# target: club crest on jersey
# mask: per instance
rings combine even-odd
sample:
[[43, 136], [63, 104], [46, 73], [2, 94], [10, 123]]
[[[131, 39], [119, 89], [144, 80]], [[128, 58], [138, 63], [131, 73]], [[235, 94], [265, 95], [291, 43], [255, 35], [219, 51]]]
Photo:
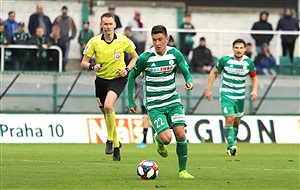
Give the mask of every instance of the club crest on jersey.
[[114, 55], [114, 59], [116, 60], [120, 60], [121, 54], [120, 52], [115, 52]]
[[170, 59], [172, 60], [169, 60], [169, 64], [172, 65], [174, 65], [174, 60]]

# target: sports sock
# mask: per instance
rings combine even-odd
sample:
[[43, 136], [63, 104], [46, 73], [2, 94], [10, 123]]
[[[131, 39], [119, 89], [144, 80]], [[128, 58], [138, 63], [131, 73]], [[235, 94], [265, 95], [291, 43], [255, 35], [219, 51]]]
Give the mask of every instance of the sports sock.
[[160, 139], [158, 135], [156, 135], [156, 141], [160, 144], [164, 144], [162, 140]]
[[231, 148], [234, 144], [234, 133], [233, 126], [225, 126], [224, 129], [224, 133], [228, 144], [228, 148]]
[[179, 172], [183, 170], [186, 170], [187, 157], [188, 149], [188, 144], [186, 138], [183, 140], [177, 140], [176, 152], [178, 157], [179, 167]]
[[238, 130], [239, 130], [238, 127], [233, 127], [235, 140], [237, 140]]
[[149, 128], [145, 128], [143, 129], [143, 133], [144, 137], [143, 135], [143, 141], [142, 142], [146, 144], [146, 140], [148, 129]]
[[114, 139], [113, 136], [115, 125], [116, 127], [115, 120], [115, 113], [114, 111], [111, 113], [106, 113], [106, 120], [105, 118], [106, 124], [108, 135], [107, 139], [111, 141]]
[[120, 146], [119, 143], [117, 136], [117, 132], [116, 127], [117, 129], [116, 125], [114, 125], [113, 134], [113, 143], [115, 148], [119, 147]]

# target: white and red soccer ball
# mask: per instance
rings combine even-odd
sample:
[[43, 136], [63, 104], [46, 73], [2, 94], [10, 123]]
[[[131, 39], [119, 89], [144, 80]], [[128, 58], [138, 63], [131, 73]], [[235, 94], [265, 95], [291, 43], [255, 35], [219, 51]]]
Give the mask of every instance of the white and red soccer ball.
[[150, 160], [144, 160], [138, 164], [137, 169], [137, 173], [140, 178], [141, 176], [141, 179], [155, 179], [158, 175], [158, 166], [154, 161]]

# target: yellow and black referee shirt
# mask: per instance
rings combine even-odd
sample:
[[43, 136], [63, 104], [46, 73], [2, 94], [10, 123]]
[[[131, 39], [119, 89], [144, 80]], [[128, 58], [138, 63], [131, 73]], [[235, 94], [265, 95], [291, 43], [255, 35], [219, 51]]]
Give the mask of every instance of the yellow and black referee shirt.
[[101, 78], [111, 80], [120, 77], [118, 74], [118, 68], [123, 69], [127, 67], [124, 60], [124, 52], [128, 53], [132, 53], [136, 48], [133, 42], [128, 38], [124, 35], [115, 33], [113, 41], [109, 43], [105, 42], [103, 34], [98, 35], [90, 39], [84, 50], [83, 54], [89, 57], [95, 56], [96, 64], [102, 64], [102, 69], [98, 72], [96, 72], [96, 75]]

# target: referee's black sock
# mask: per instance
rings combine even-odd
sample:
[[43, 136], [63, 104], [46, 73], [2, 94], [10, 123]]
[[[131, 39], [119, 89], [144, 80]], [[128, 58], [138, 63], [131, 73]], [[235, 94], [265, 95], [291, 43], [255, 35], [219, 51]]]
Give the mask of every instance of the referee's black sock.
[[148, 129], [149, 128], [144, 128], [143, 130], [144, 138], [143, 136], [143, 141], [142, 142], [146, 144], [146, 140]]

